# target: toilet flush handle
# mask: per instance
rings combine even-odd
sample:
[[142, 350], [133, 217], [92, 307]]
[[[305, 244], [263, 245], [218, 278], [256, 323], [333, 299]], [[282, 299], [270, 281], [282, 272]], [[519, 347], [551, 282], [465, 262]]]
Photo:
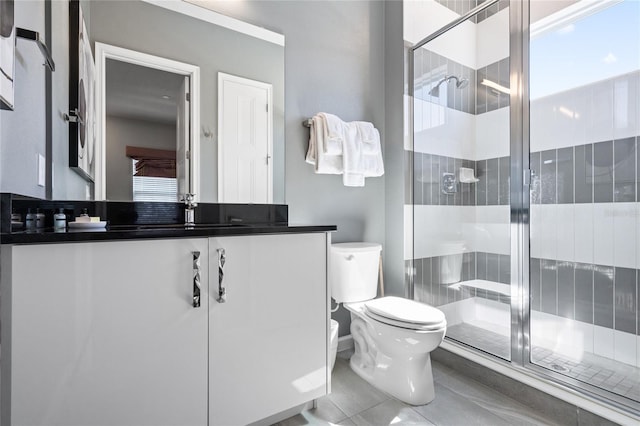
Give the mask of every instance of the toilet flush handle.
[[349, 255], [344, 258], [348, 261], [350, 261], [354, 260], [355, 256], [353, 255]]

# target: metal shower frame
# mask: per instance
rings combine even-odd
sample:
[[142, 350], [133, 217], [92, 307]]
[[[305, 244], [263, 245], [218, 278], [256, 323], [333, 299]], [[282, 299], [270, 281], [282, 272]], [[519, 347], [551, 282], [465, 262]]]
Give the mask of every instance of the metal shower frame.
[[[529, 188], [531, 181], [530, 158], [530, 147], [529, 40], [529, 6], [530, 0], [510, 1], [509, 10], [510, 106], [510, 235], [511, 275], [511, 361], [489, 355], [469, 345], [453, 341], [451, 344], [467, 349], [471, 348], [475, 355], [489, 359], [573, 393], [578, 393], [594, 402], [611, 406], [618, 410], [638, 416], [640, 412], [640, 404], [630, 404], [628, 399], [531, 363], [530, 358], [531, 345], [530, 290], [530, 273], [529, 269], [530, 251], [530, 205]], [[412, 101], [415, 88], [414, 52], [423, 46], [493, 5], [500, 0], [487, 0], [409, 48], [408, 61], [409, 72], [408, 91]], [[409, 174], [414, 175], [414, 104], [411, 100], [408, 111], [411, 129]], [[407, 297], [414, 299], [414, 273], [408, 273]], [[411, 205], [414, 206], [413, 193], [413, 179], [409, 179]], [[413, 256], [409, 263], [410, 272], [414, 270]]]

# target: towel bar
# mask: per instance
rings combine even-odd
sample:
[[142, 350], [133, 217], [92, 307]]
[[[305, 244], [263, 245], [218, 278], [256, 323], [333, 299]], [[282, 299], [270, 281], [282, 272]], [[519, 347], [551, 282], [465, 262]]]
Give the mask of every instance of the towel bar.
[[313, 120], [312, 119], [308, 119], [302, 122], [302, 124], [303, 126], [308, 127], [310, 128], [313, 122]]
[[51, 72], [55, 72], [55, 64], [53, 59], [47, 47], [41, 40], [38, 32], [26, 29], [20, 28], [16, 28], [16, 37], [21, 38], [33, 41], [37, 44], [45, 60], [45, 65], [49, 68]]

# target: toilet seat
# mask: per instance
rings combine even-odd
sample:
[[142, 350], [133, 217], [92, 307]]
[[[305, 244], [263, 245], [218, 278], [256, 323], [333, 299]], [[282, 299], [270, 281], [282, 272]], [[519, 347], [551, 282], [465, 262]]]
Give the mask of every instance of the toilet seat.
[[372, 300], [364, 303], [364, 310], [366, 315], [375, 320], [394, 326], [417, 330], [428, 331], [438, 330], [446, 327], [446, 320], [443, 312], [435, 308], [412, 300], [391, 296]]

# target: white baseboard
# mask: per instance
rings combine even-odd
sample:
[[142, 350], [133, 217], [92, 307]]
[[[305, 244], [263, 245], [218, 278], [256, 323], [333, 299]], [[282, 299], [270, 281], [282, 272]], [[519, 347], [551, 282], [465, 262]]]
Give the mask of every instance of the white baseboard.
[[339, 352], [347, 350], [350, 350], [354, 348], [354, 344], [352, 336], [350, 334], [338, 338], [338, 346], [337, 351]]

